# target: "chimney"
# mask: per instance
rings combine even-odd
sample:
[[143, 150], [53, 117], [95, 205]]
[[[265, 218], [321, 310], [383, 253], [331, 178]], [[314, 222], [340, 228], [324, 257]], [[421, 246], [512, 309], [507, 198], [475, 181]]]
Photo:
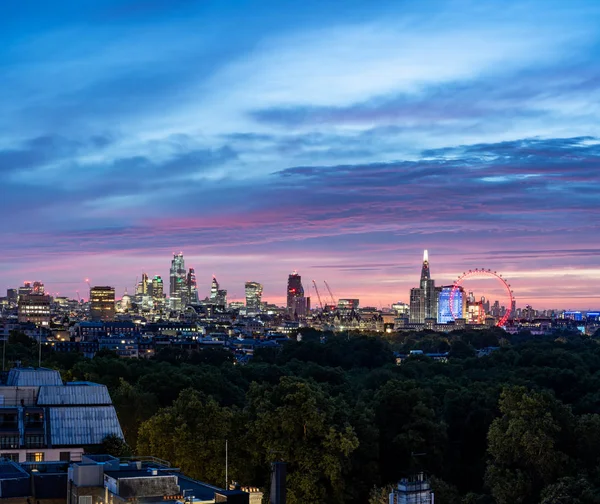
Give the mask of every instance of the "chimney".
[[274, 462], [272, 465], [271, 486], [270, 493], [270, 504], [286, 504], [286, 464], [283, 462]]

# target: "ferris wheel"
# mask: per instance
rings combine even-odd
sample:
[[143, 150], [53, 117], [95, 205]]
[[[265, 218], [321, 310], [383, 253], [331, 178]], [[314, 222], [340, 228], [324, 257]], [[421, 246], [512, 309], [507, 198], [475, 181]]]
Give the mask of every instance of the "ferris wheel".
[[514, 294], [509, 283], [498, 273], [489, 269], [475, 269], [463, 273], [454, 283], [450, 295], [450, 308], [452, 316], [455, 320], [461, 317], [461, 314], [457, 312], [455, 301], [456, 296], [465, 281], [476, 278], [490, 278], [496, 280], [506, 294], [506, 311], [496, 324], [497, 327], [503, 327], [508, 320], [511, 314], [514, 301]]

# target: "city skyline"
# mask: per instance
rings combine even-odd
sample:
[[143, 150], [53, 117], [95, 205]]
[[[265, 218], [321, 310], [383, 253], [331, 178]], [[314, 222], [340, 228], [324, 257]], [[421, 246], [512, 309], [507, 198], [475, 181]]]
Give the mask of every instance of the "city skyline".
[[[382, 295], [365, 295], [358, 291], [338, 291], [334, 285], [335, 299], [359, 299], [361, 306], [388, 307], [397, 302], [411, 304], [412, 292], [419, 287], [423, 288], [424, 279], [432, 281], [431, 290], [436, 280], [439, 288], [451, 286], [463, 272], [450, 279], [447, 274], [437, 273], [435, 256], [433, 266], [435, 271], [431, 277], [429, 252], [426, 248], [422, 253], [422, 262], [415, 260], [414, 269], [420, 273], [401, 275], [402, 279], [410, 284], [406, 291], [388, 303], [382, 301]], [[229, 302], [242, 302], [246, 300], [246, 290], [248, 283], [259, 282], [262, 294], [264, 285], [258, 279], [242, 281], [241, 295], [237, 288], [240, 280], [234, 272], [222, 277], [229, 279], [231, 283], [219, 284], [214, 273], [210, 276], [210, 282], [194, 282], [199, 299], [214, 299], [222, 291]], [[164, 277], [160, 273], [150, 274], [146, 271], [137, 272], [133, 286], [125, 284], [120, 279], [115, 283], [102, 282], [87, 278], [71, 283], [76, 284], [84, 284], [83, 288], [76, 289], [71, 296], [70, 291], [59, 292], [53, 289], [53, 285], [36, 278], [35, 283], [41, 281], [48, 294], [56, 296], [80, 297], [85, 298], [86, 289], [91, 285], [110, 285], [115, 288], [116, 299], [120, 299], [124, 293], [134, 294], [146, 274], [148, 278]], [[478, 300], [482, 295], [490, 302], [498, 301], [502, 306], [508, 305], [508, 298], [503, 286], [493, 279], [477, 278], [468, 280], [466, 284], [462, 283], [466, 295], [470, 290]], [[282, 293], [279, 287], [285, 283], [279, 277], [269, 288], [264, 290], [268, 295], [263, 299], [269, 303], [285, 306], [289, 304], [289, 291]], [[311, 281], [315, 280], [319, 285], [319, 289], [325, 293], [327, 278], [305, 277], [305, 292], [301, 294], [312, 298], [312, 306], [316, 308], [317, 298]], [[584, 306], [565, 304], [565, 297], [559, 297], [562, 303], [555, 306], [535, 305], [534, 309], [599, 310], [594, 305]], [[514, 290], [513, 281], [504, 272], [498, 271], [511, 285], [518, 307], [523, 308], [532, 304], [525, 298], [519, 298], [519, 292]], [[302, 276], [302, 272], [294, 270], [286, 273], [287, 283], [289, 288], [289, 278], [298, 275]], [[175, 258], [183, 260], [187, 257], [180, 251], [171, 257], [171, 269]], [[31, 284], [35, 280], [24, 280], [18, 285], [7, 286], [7, 288], [16, 288], [26, 282]], [[59, 282], [54, 285], [68, 285], [72, 282]], [[313, 267], [313, 273], [323, 271]], [[487, 268], [478, 268], [468, 268], [464, 271]], [[164, 292], [167, 298], [171, 297], [168, 292]], [[346, 278], [351, 284], [352, 276]], [[429, 312], [420, 318], [430, 316]], [[193, 266], [190, 271], [195, 275]], [[393, 286], [395, 282], [386, 282]], [[228, 288], [232, 294], [227, 295]], [[221, 286], [227, 289], [220, 291]], [[436, 311], [437, 307], [430, 309]], [[399, 265], [395, 269], [401, 269]]]
[[465, 270], [484, 267], [499, 271], [512, 283], [519, 307], [599, 309], [600, 251], [597, 241], [600, 206], [600, 70], [598, 66], [600, 4], [591, 0], [510, 2], [458, 0], [412, 2], [306, 1], [244, 3], [226, 0], [215, 5], [190, 0], [66, 1], [56, 5], [36, 0], [26, 9], [10, 4], [0, 20], [3, 43], [0, 58], [6, 83], [0, 91], [0, 174], [3, 178], [0, 201], [0, 289], [15, 287], [27, 279], [44, 281], [51, 292], [74, 297], [87, 288], [83, 279], [133, 293], [136, 275], [161, 275], [169, 292], [169, 255], [182, 249], [195, 273], [200, 298], [207, 296], [215, 274], [231, 301], [244, 299], [244, 281], [264, 284], [263, 299], [284, 305], [287, 275], [295, 269], [302, 275], [307, 295], [315, 296], [309, 282], [327, 280], [337, 297], [360, 298], [362, 305], [383, 306], [408, 299], [409, 290], [418, 285], [421, 251], [429, 248], [436, 285], [450, 284]]

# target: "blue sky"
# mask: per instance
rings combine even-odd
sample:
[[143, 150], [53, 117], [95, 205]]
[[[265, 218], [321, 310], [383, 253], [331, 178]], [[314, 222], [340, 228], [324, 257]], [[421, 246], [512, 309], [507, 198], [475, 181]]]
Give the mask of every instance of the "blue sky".
[[526, 1], [514, 2], [430, 1], [262, 2], [169, 0], [81, 1], [11, 3], [0, 7], [0, 69], [0, 173], [1, 177], [0, 289], [32, 279], [44, 280], [53, 292], [70, 295], [84, 289], [83, 278], [131, 289], [139, 272], [167, 275], [170, 253], [182, 250], [206, 291], [213, 273], [232, 294], [241, 296], [244, 280], [263, 281], [267, 298], [282, 300], [288, 271], [298, 269], [306, 278], [328, 279], [338, 295], [359, 297], [374, 305], [407, 298], [407, 289], [417, 282], [422, 248], [431, 250], [433, 274], [446, 284], [467, 268], [486, 266], [510, 276], [521, 305], [585, 307], [600, 306], [598, 219], [600, 208], [600, 3], [593, 1]]

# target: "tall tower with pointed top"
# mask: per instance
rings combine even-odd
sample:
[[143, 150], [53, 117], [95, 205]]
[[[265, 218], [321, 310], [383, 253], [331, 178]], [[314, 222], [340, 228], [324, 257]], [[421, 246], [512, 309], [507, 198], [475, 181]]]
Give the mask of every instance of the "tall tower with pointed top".
[[421, 273], [420, 284], [418, 288], [411, 289], [410, 296], [410, 323], [424, 323], [426, 319], [431, 318], [437, 319], [437, 294], [435, 286], [435, 282], [431, 277], [428, 251], [424, 250]]

